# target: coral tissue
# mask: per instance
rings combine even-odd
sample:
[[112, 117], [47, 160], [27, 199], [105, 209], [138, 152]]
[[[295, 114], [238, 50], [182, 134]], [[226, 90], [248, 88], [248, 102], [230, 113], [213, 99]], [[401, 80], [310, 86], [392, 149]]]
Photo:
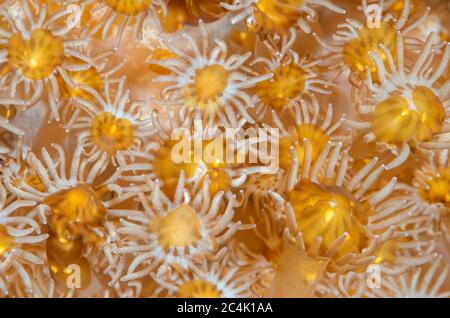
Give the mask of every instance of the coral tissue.
[[450, 2], [446, 0], [5, 0], [0, 1], [0, 297], [346, 297], [450, 297], [450, 225]]

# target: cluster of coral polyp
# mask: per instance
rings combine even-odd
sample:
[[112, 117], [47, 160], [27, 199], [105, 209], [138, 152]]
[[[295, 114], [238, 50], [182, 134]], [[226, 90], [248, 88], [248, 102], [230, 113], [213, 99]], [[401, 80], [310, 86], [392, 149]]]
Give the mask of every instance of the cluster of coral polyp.
[[[449, 297], [450, 225], [450, 38], [449, 0], [2, 0], [0, 5], [0, 297]], [[278, 151], [268, 160], [228, 160], [222, 154], [237, 151], [248, 159], [270, 140], [270, 148]], [[187, 160], [175, 160], [181, 144], [214, 151], [187, 154]], [[271, 136], [247, 135], [248, 131], [277, 131]], [[237, 140], [228, 135], [229, 130], [243, 137]]]

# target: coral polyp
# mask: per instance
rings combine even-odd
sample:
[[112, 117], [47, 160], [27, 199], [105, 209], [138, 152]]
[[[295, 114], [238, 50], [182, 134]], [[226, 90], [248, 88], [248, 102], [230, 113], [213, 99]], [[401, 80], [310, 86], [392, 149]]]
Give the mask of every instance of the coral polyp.
[[11, 277], [18, 276], [20, 283], [28, 290], [32, 290], [32, 279], [24, 267], [28, 264], [35, 264], [40, 265], [44, 264], [44, 260], [40, 256], [36, 254], [32, 247], [42, 244], [48, 238], [48, 234], [43, 233], [41, 227], [38, 223], [34, 212], [35, 202], [28, 200], [18, 200], [8, 204], [7, 201], [11, 202], [10, 198], [4, 185], [0, 183], [0, 257], [0, 294], [8, 297], [10, 285], [8, 281]]
[[[407, 143], [413, 146], [428, 149], [439, 149], [447, 142], [445, 135], [447, 128], [445, 124], [446, 118], [446, 97], [449, 91], [446, 84], [439, 85], [437, 82], [448, 66], [448, 60], [450, 52], [448, 45], [445, 49], [439, 63], [434, 69], [430, 64], [434, 61], [431, 57], [433, 36], [429, 36], [415, 63], [410, 66], [405, 65], [404, 38], [399, 33], [396, 42], [398, 60], [396, 63], [390, 51], [383, 48], [386, 59], [384, 63], [380, 54], [372, 53], [372, 58], [377, 67], [377, 73], [381, 83], [379, 84], [374, 83], [370, 71], [366, 68], [367, 78], [366, 82], [367, 88], [370, 92], [370, 96], [362, 100], [363, 109], [361, 109], [362, 114], [369, 121], [361, 121], [358, 126], [369, 131], [365, 136], [366, 142], [374, 141], [386, 145], [385, 148], [399, 147]], [[386, 120], [390, 120], [390, 124], [386, 125]]]
[[13, 69], [17, 69], [25, 78], [32, 80], [41, 80], [51, 75], [57, 67], [63, 63], [64, 53], [63, 39], [55, 36], [47, 30], [43, 29], [34, 29], [29, 38], [30, 39], [25, 39], [21, 34], [17, 33], [13, 34], [9, 39], [8, 46], [8, 65]]
[[[197, 70], [195, 75], [193, 85], [185, 88], [184, 98], [188, 106], [192, 107], [199, 104], [199, 108], [205, 111], [215, 111], [218, 100], [223, 94], [228, 85], [228, 79], [229, 75], [223, 66], [217, 64], [213, 64], [204, 67], [204, 68]], [[189, 98], [193, 98], [192, 102]]]
[[[128, 267], [127, 274], [121, 279], [127, 281], [141, 278], [151, 273], [155, 273], [158, 277], [166, 275], [171, 269], [181, 268], [187, 271], [198, 260], [214, 254], [217, 249], [228, 241], [239, 228], [241, 223], [231, 221], [234, 214], [234, 200], [230, 193], [219, 192], [211, 199], [208, 192], [209, 181], [204, 182], [202, 188], [191, 197], [185, 190], [183, 173], [181, 172], [174, 199], [170, 200], [166, 195], [162, 193], [157, 182], [149, 199], [142, 197], [144, 212], [139, 212], [141, 217], [139, 222], [126, 221], [117, 233], [128, 236], [117, 250], [119, 254], [132, 254], [134, 259]], [[134, 244], [133, 237], [137, 239], [138, 245]]]
[[200, 221], [192, 207], [186, 205], [182, 205], [177, 208], [169, 212], [166, 216], [160, 219], [158, 217], [149, 224], [150, 228], [157, 233], [157, 236], [162, 248], [166, 250], [171, 247], [185, 247], [197, 243], [200, 238], [200, 234], [201, 226]]
[[450, 259], [450, 45], [449, 2], [437, 0], [0, 0], [0, 298], [156, 298], [178, 298], [177, 312], [281, 312], [277, 301], [226, 301], [218, 308], [205, 301], [182, 301], [187, 298], [327, 298], [450, 297], [448, 267]]
[[[203, 123], [201, 119], [202, 114], [199, 110], [193, 113], [187, 113], [187, 118], [175, 115], [167, 120], [170, 122], [170, 129], [165, 129], [159, 118], [155, 118], [154, 125], [158, 131], [156, 138], [149, 142], [149, 155], [152, 159], [152, 165], [151, 170], [155, 177], [161, 181], [162, 191], [169, 197], [173, 197], [178, 183], [180, 173], [183, 172], [186, 182], [197, 189], [202, 187], [206, 178], [210, 180], [209, 190], [211, 197], [221, 191], [227, 192], [233, 188], [238, 190], [245, 181], [247, 176], [267, 169], [266, 165], [255, 162], [252, 168], [243, 167], [237, 156], [250, 158], [253, 149], [252, 145], [258, 144], [257, 137], [250, 139], [229, 138], [226, 131], [214, 129], [215, 126], [197, 127]], [[233, 121], [227, 127], [233, 131]]]
[[319, 159], [323, 160], [327, 158], [319, 158], [322, 152], [328, 154], [333, 143], [337, 145], [336, 151], [348, 146], [348, 139], [344, 134], [341, 126], [344, 119], [343, 117], [337, 120], [333, 118], [333, 105], [329, 104], [326, 111], [325, 117], [319, 118], [321, 106], [316, 98], [313, 96], [311, 104], [304, 101], [296, 102], [292, 102], [294, 124], [284, 125], [281, 119], [274, 110], [272, 113], [274, 125], [280, 129], [279, 148], [279, 166], [283, 170], [285, 177], [285, 187], [283, 191], [294, 183], [307, 173], [307, 167]]
[[303, 238], [306, 249], [314, 245], [314, 241], [318, 235], [323, 238], [321, 247], [325, 253], [342, 234], [349, 233], [336, 256], [338, 257], [348, 253], [360, 253], [367, 239], [364, 230], [364, 220], [358, 219], [366, 212], [363, 206], [360, 206], [354, 197], [338, 188], [323, 186], [308, 182], [300, 182], [288, 195], [294, 212], [299, 231], [303, 233]]
[[247, 109], [252, 107], [251, 98], [248, 92], [255, 84], [271, 77], [270, 73], [257, 76], [252, 76], [245, 65], [251, 54], [250, 52], [244, 55], [234, 54], [229, 56], [225, 42], [218, 42], [211, 50], [208, 45], [207, 32], [204, 25], [200, 22], [201, 35], [203, 39], [200, 48], [193, 38], [185, 33], [185, 37], [189, 44], [190, 51], [181, 50], [171, 44], [167, 46], [178, 58], [163, 60], [150, 60], [151, 64], [159, 65], [171, 71], [173, 75], [162, 76], [157, 78], [158, 82], [167, 83], [162, 92], [162, 97], [174, 105], [189, 109], [199, 109], [205, 119], [211, 118], [217, 121], [225, 115], [235, 122], [241, 118], [245, 118], [250, 123], [254, 122]]
[[[165, 14], [166, 10], [166, 0], [131, 0], [127, 1], [115, 0], [107, 0], [103, 1], [93, 0], [88, 0], [85, 5], [90, 7], [90, 19], [94, 22], [88, 31], [90, 35], [100, 34], [100, 39], [105, 39], [112, 35], [116, 38], [115, 46], [119, 46], [124, 33], [130, 25], [133, 27], [133, 32], [136, 38], [142, 38], [142, 30], [145, 19], [149, 17], [157, 20], [157, 9], [162, 10]], [[101, 12], [100, 18], [95, 14]]]
[[329, 53], [326, 57], [327, 63], [332, 69], [337, 69], [341, 72], [346, 71], [350, 75], [349, 81], [358, 88], [367, 76], [367, 68], [375, 81], [382, 80], [377, 77], [377, 66], [371, 58], [371, 54], [378, 53], [385, 62], [388, 58], [385, 52], [390, 52], [390, 58], [395, 61], [402, 58], [396, 58], [397, 44], [397, 36], [401, 35], [406, 38], [410, 39], [411, 46], [415, 42], [412, 35], [412, 31], [426, 19], [429, 12], [427, 8], [420, 17], [412, 21], [410, 9], [410, 0], [406, 0], [407, 5], [403, 6], [398, 18], [394, 18], [390, 11], [384, 12], [384, 1], [369, 5], [366, 0], [362, 0], [362, 8], [365, 18], [364, 20], [348, 19], [344, 23], [339, 25], [339, 29], [333, 36], [333, 42], [327, 42], [314, 33], [317, 40]]
[[345, 11], [327, 0], [323, 1], [309, 0], [244, 0], [246, 1], [233, 0], [232, 4], [222, 4], [225, 8], [233, 12], [236, 12], [236, 16], [233, 18], [232, 23], [237, 23], [244, 20], [250, 30], [264, 36], [276, 34], [287, 34], [292, 28], [299, 28], [307, 33], [311, 33], [311, 27], [308, 21], [316, 21], [318, 18], [318, 11], [313, 7], [320, 6], [337, 13], [345, 13]]
[[376, 52], [380, 51], [384, 60], [387, 60], [380, 48], [382, 46], [391, 52], [395, 59], [396, 41], [397, 31], [394, 25], [387, 22], [381, 23], [379, 28], [370, 28], [363, 26], [357, 31], [358, 37], [349, 41], [344, 45], [343, 52], [343, 62], [349, 67], [353, 73], [359, 74], [363, 78], [365, 78], [366, 67], [369, 67], [372, 74], [376, 74], [376, 67], [369, 55], [372, 52]]
[[94, 142], [100, 149], [109, 153], [114, 153], [119, 150], [123, 150], [127, 149], [132, 145], [134, 137], [133, 128], [132, 123], [127, 119], [121, 119], [115, 118], [113, 114], [109, 112], [104, 112], [97, 115], [92, 122], [91, 131]]
[[[350, 159], [345, 150], [339, 155], [342, 144], [323, 149], [315, 162], [308, 161], [303, 168], [303, 173], [300, 177], [292, 176], [293, 182], [289, 182], [284, 192], [269, 192], [277, 205], [282, 207], [284, 217], [278, 219], [284, 222], [285, 230], [284, 235], [286, 241], [279, 257], [279, 267], [276, 271], [272, 291], [292, 298], [293, 293], [300, 294], [315, 288], [324, 272], [343, 273], [366, 266], [376, 259], [374, 253], [377, 247], [393, 238], [396, 231], [400, 231], [400, 226], [410, 217], [421, 213], [417, 206], [402, 206], [402, 193], [394, 191], [397, 181], [394, 177], [382, 188], [376, 187], [376, 182], [386, 169], [384, 164], [378, 165], [376, 157], [352, 176], [348, 176]], [[284, 285], [295, 278], [303, 282], [296, 287]], [[285, 272], [285, 266], [296, 266], [303, 269], [299, 271]], [[386, 205], [391, 207], [386, 211]]]
[[281, 45], [268, 41], [264, 42], [272, 56], [268, 59], [264, 58], [260, 58], [256, 61], [263, 65], [264, 72], [273, 72], [273, 77], [257, 84], [256, 88], [260, 106], [272, 108], [279, 112], [291, 107], [293, 103], [305, 98], [311, 98], [316, 94], [331, 94], [330, 88], [334, 83], [320, 78], [316, 72], [320, 61], [315, 61], [310, 59], [306, 55], [302, 56], [291, 47], [295, 44], [296, 36], [295, 32], [290, 31], [289, 37], [283, 37]]
[[161, 284], [161, 290], [159, 293], [166, 293], [169, 295], [174, 295], [179, 298], [238, 298], [251, 296], [250, 288], [257, 283], [257, 276], [255, 271], [244, 266], [240, 266], [233, 261], [234, 255], [222, 249], [218, 260], [213, 263], [212, 261], [193, 268], [191, 273], [176, 273], [174, 278], [170, 279], [174, 282], [169, 282], [160, 278], [155, 277], [155, 280]]
[[49, 195], [43, 200], [44, 204], [48, 206], [52, 212], [50, 221], [50, 225], [54, 230], [57, 236], [61, 239], [76, 237], [80, 235], [82, 230], [78, 229], [78, 224], [82, 227], [96, 227], [101, 226], [105, 219], [106, 213], [106, 209], [100, 199], [91, 186], [82, 184], [81, 185], [65, 190], [60, 191]]
[[[10, 99], [24, 99], [24, 105], [32, 106], [43, 96], [47, 96], [53, 118], [59, 119], [59, 109], [60, 91], [57, 76], [61, 76], [70, 85], [74, 85], [68, 78], [67, 72], [80, 66], [66, 62], [71, 58], [77, 58], [83, 67], [96, 66], [95, 62], [89, 57], [82, 53], [80, 47], [87, 39], [72, 40], [71, 33], [75, 30], [85, 6], [78, 7], [77, 11], [62, 9], [51, 14], [46, 10], [46, 6], [39, 6], [30, 10], [29, 0], [19, 1], [15, 9], [5, 10], [3, 12], [9, 30], [2, 33], [1, 38], [7, 44], [2, 48], [5, 56], [3, 61], [4, 69], [3, 82], [9, 90]], [[25, 94], [19, 95], [22, 90], [22, 84], [24, 88]]]
[[64, 127], [70, 130], [81, 130], [78, 138], [86, 142], [91, 155], [91, 160], [95, 160], [105, 155], [115, 162], [124, 162], [123, 156], [140, 157], [146, 157], [145, 151], [142, 149], [140, 139], [146, 136], [152, 135], [153, 131], [152, 127], [144, 127], [148, 121], [142, 109], [145, 102], [141, 101], [129, 102], [129, 96], [130, 92], [124, 88], [125, 82], [124, 78], [120, 79], [114, 96], [112, 97], [111, 79], [106, 78], [103, 87], [105, 92], [103, 96], [100, 92], [89, 86], [81, 86], [92, 98], [86, 99], [79, 97], [74, 97], [74, 103], [77, 108], [68, 116], [67, 122]]

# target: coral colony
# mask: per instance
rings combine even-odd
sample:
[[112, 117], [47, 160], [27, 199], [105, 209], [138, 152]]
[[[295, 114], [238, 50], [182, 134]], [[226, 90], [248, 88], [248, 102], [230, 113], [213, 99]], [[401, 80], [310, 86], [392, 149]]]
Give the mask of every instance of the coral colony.
[[[450, 297], [450, 62], [450, 0], [0, 0], [0, 297], [215, 297]], [[211, 310], [183, 304], [178, 311]]]

